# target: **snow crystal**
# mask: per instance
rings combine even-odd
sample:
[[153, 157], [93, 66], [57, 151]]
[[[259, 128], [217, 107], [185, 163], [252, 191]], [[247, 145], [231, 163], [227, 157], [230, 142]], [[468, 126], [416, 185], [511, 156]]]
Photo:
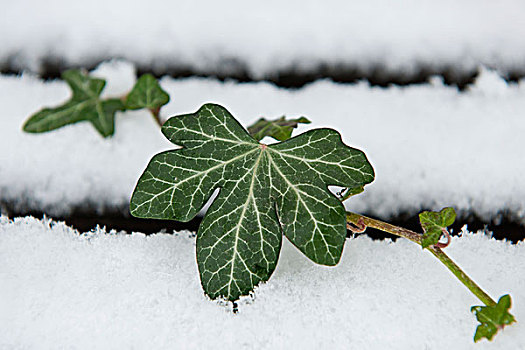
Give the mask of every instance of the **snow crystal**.
[[479, 64], [489, 65], [506, 72], [514, 70], [522, 71], [525, 58], [525, 21], [521, 18], [525, 10], [525, 2], [520, 0], [434, 1], [409, 0], [398, 2], [379, 0], [352, 2], [342, 0], [308, 1], [287, 1], [269, 0], [257, 3], [234, 0], [167, 1], [163, 0], [134, 1], [114, 0], [93, 0], [88, 3], [64, 0], [45, 1], [20, 0], [4, 2], [0, 14], [0, 62], [10, 62], [19, 67], [37, 70], [44, 61], [83, 65], [111, 57], [127, 58], [139, 64], [161, 69], [166, 66], [188, 68], [203, 72], [238, 73], [243, 68], [253, 77], [272, 76], [281, 70], [306, 71], [322, 66], [332, 68], [343, 66], [374, 74], [382, 70], [395, 73], [416, 74], [421, 69], [450, 69], [458, 71], [474, 71]]
[[[199, 78], [178, 80], [163, 78], [160, 85], [170, 93], [171, 101], [161, 112], [162, 118], [195, 111], [205, 102], [221, 103], [246, 126], [263, 116], [273, 118], [285, 114], [290, 117], [303, 115], [312, 120], [312, 124], [300, 126], [299, 132], [318, 127], [331, 127], [340, 131], [346, 144], [364, 150], [376, 170], [376, 180], [360, 195], [347, 202], [350, 209], [386, 217], [403, 212], [414, 213], [422, 209], [439, 209], [445, 206], [453, 206], [460, 211], [469, 211], [488, 221], [505, 212], [523, 218], [525, 210], [524, 153], [525, 145], [525, 83], [508, 84], [493, 71], [482, 68], [476, 83], [467, 92], [460, 92], [433, 79], [431, 84], [383, 88], [371, 87], [365, 83], [343, 85], [325, 81], [319, 81], [294, 91], [279, 88], [267, 83], [253, 83], [243, 84]], [[20, 77], [0, 76], [0, 200], [23, 210], [36, 209], [52, 214], [64, 215], [74, 208], [88, 205], [98, 210], [117, 208], [125, 211], [136, 181], [153, 155], [174, 146], [163, 137], [153, 119], [146, 111], [116, 113], [116, 135], [110, 139], [102, 139], [89, 123], [79, 123], [45, 134], [25, 134], [20, 130], [24, 120], [42, 107], [63, 103], [70, 92], [63, 81], [44, 82], [31, 75], [25, 74]], [[106, 95], [120, 96], [130, 89], [134, 81], [134, 67], [127, 62], [113, 61], [102, 65], [93, 73], [108, 80]]]
[[187, 232], [155, 235], [108, 233], [100, 229], [81, 234], [63, 224], [29, 217], [10, 220], [0, 217], [0, 348], [142, 348], [229, 349], [234, 348], [273, 349], [323, 349], [525, 349], [525, 245], [493, 240], [483, 232], [471, 233], [464, 229], [461, 237], [455, 237], [446, 252], [494, 298], [509, 292], [513, 298], [512, 311], [518, 322], [497, 335], [494, 342], [472, 343], [476, 320], [469, 307], [481, 303], [428, 252], [408, 241], [374, 241], [364, 236], [347, 241], [341, 263], [335, 267], [314, 265], [285, 240], [279, 264], [269, 282], [258, 287], [253, 297], [242, 300], [237, 314], [205, 297], [200, 286], [195, 258], [195, 238]]

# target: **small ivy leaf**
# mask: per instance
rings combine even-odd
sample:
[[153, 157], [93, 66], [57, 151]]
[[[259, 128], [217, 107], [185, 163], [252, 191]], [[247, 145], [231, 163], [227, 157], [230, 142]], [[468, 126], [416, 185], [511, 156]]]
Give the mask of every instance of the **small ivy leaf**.
[[126, 102], [126, 108], [132, 110], [145, 108], [153, 110], [159, 108], [168, 103], [170, 99], [168, 93], [163, 90], [153, 75], [149, 74], [144, 74], [139, 78], [127, 97]]
[[364, 192], [364, 186], [360, 186], [362, 187], [351, 188], [343, 189], [340, 193], [340, 197], [341, 201], [345, 201], [351, 197], [359, 194], [363, 192]]
[[443, 232], [443, 228], [445, 228], [453, 224], [455, 220], [456, 216], [455, 209], [448, 207], [443, 209], [439, 212], [425, 211], [419, 214], [420, 223], [424, 231], [422, 242], [421, 241], [422, 248], [426, 248], [431, 245], [437, 244]]
[[285, 116], [279, 118], [271, 121], [266, 120], [265, 118], [261, 118], [255, 123], [252, 126], [248, 127], [248, 132], [258, 141], [262, 140], [265, 136], [269, 136], [279, 141], [284, 141], [290, 138], [294, 128], [297, 128], [299, 123], [307, 124], [311, 123], [307, 118], [303, 117], [295, 119], [291, 119], [287, 120]]
[[477, 320], [481, 323], [477, 327], [474, 337], [474, 341], [476, 342], [484, 338], [491, 340], [497, 332], [498, 330], [503, 329], [505, 325], [509, 325], [515, 322], [514, 316], [508, 312], [511, 306], [511, 298], [509, 294], [501, 296], [497, 304], [492, 306], [474, 306], [470, 309], [476, 316]]
[[221, 189], [204, 217], [198, 230], [196, 246], [201, 283], [206, 294], [213, 299], [222, 297], [234, 302], [242, 295], [248, 295], [259, 282], [268, 280], [277, 264], [283, 233], [301, 251], [316, 263], [333, 266], [339, 262], [346, 235], [346, 219], [343, 204], [328, 190], [329, 185], [351, 188], [361, 187], [374, 180], [374, 172], [363, 152], [346, 146], [337, 131], [329, 129], [315, 129], [278, 144], [264, 145], [255, 141], [224, 107], [207, 103], [195, 113], [170, 118], [162, 127], [162, 131], [169, 140], [183, 148], [160, 153], [153, 157], [137, 184], [130, 203], [131, 214], [138, 217], [188, 221], [198, 213], [215, 189]]
[[79, 70], [69, 70], [62, 73], [62, 78], [70, 87], [72, 91], [72, 96], [67, 102], [60, 106], [53, 108], [45, 108], [30, 117], [23, 126], [23, 131], [31, 133], [38, 133], [50, 131], [66, 125], [76, 123], [82, 121], [89, 121], [104, 138], [113, 135], [114, 131], [114, 120], [116, 111], [124, 111], [124, 106], [121, 100], [117, 99], [100, 99], [100, 95], [105, 85], [105, 81], [101, 79], [93, 78]]

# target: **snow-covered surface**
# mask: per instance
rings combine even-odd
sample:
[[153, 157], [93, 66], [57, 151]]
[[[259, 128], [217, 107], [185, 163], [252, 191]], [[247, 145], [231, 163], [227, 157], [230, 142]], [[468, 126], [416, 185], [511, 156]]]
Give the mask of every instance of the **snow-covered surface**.
[[[215, 102], [224, 105], [246, 126], [261, 116], [269, 117], [306, 115], [313, 124], [299, 127], [301, 132], [313, 127], [331, 127], [340, 131], [346, 143], [365, 151], [376, 172], [376, 180], [360, 195], [348, 201], [351, 209], [385, 217], [402, 212], [416, 213], [419, 209], [438, 209], [447, 206], [477, 214], [488, 221], [504, 210], [523, 220], [525, 209], [525, 136], [525, 82], [509, 85], [494, 72], [483, 68], [478, 79], [468, 92], [459, 92], [436, 79], [430, 84], [406, 87], [372, 88], [365, 83], [345, 85], [322, 80], [295, 91], [280, 89], [268, 83], [241, 84], [196, 78], [180, 80], [162, 78], [161, 85], [171, 94], [171, 102], [160, 111], [164, 117], [195, 111], [205, 102]], [[60, 81], [44, 82], [28, 74], [20, 77], [0, 76], [0, 200], [25, 210], [36, 209], [52, 214], [67, 214], [72, 208], [86, 206], [101, 210], [112, 206], [127, 211], [127, 204], [137, 180], [154, 153], [174, 147], [162, 135], [150, 115], [143, 111], [117, 113], [115, 137], [102, 139], [89, 123], [81, 123], [44, 134], [25, 134], [20, 129], [26, 118], [44, 106], [56, 105], [67, 99], [69, 92], [66, 84]], [[114, 61], [99, 67], [95, 74], [108, 79], [106, 95], [122, 95], [131, 88], [135, 79], [133, 65]]]
[[120, 57], [151, 67], [188, 67], [197, 71], [229, 73], [243, 68], [253, 77], [264, 77], [282, 70], [311, 70], [322, 64], [329, 66], [344, 65], [371, 72], [378, 67], [390, 72], [410, 74], [419, 69], [473, 70], [481, 63], [505, 71], [524, 71], [525, 43], [523, 39], [525, 2], [518, 0], [460, 0], [428, 1], [412, 0], [398, 1], [378, 0], [356, 1], [337, 0], [315, 1], [287, 1], [269, 0], [255, 3], [238, 0], [195, 0], [177, 1], [155, 0], [142, 1], [106, 0], [79, 1], [59, 0], [47, 1], [19, 0], [3, 2], [0, 14], [0, 63], [10, 62], [15, 66], [37, 70], [43, 59], [62, 60], [67, 64], [88, 64], [101, 59]]
[[278, 267], [268, 283], [257, 288], [254, 298], [243, 299], [235, 316], [229, 308], [205, 299], [200, 286], [195, 258], [195, 239], [187, 232], [154, 235], [106, 233], [103, 229], [81, 234], [61, 223], [19, 217], [14, 222], [0, 217], [0, 348], [71, 348], [230, 349], [234, 348], [273, 349], [525, 349], [525, 245], [493, 240], [481, 232], [474, 234], [464, 229], [460, 238], [455, 237], [446, 252], [495, 298], [509, 292], [513, 299], [512, 312], [519, 322], [497, 335], [493, 344], [486, 341], [474, 345], [472, 338], [477, 323], [469, 307], [480, 302], [429, 253], [407, 241], [373, 241], [366, 237], [348, 240], [340, 264], [333, 269], [313, 264], [288, 243], [284, 244]]

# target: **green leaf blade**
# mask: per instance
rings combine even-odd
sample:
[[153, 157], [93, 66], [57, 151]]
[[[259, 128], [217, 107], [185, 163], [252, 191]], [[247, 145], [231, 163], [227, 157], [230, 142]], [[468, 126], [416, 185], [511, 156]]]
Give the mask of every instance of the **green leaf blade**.
[[153, 75], [149, 74], [143, 74], [138, 80], [126, 98], [126, 108], [132, 110], [145, 108], [154, 110], [161, 107], [169, 102], [170, 98], [167, 92], [162, 89]]
[[[327, 129], [315, 130], [279, 145], [266, 146], [255, 141], [224, 107], [207, 103], [195, 113], [170, 118], [162, 127], [163, 134], [172, 142], [183, 148], [162, 153], [154, 157], [139, 180], [131, 200], [130, 209], [133, 216], [183, 220], [188, 220], [195, 216], [215, 189], [220, 192], [211, 205], [200, 226], [197, 235], [197, 259], [203, 290], [212, 298], [222, 297], [234, 301], [250, 292], [259, 283], [268, 279], [274, 271], [278, 259], [283, 232], [304, 253], [318, 263], [332, 266], [339, 261], [346, 234], [346, 223], [343, 205], [327, 188], [331, 183], [351, 187], [362, 186], [373, 180], [373, 170], [362, 153], [343, 144], [338, 133]], [[322, 159], [326, 164], [320, 168], [315, 159]], [[325, 157], [311, 151], [322, 152], [330, 150]], [[304, 142], [314, 144], [313, 148], [305, 148]], [[368, 165], [359, 164], [358, 159]]]
[[435, 244], [438, 242], [443, 233], [443, 229], [445, 229], [454, 223], [456, 216], [455, 210], [450, 207], [446, 207], [439, 212], [425, 211], [419, 214], [420, 223], [424, 231], [424, 233], [421, 244], [423, 249]]
[[261, 118], [255, 123], [252, 126], [248, 127], [248, 132], [258, 141], [262, 140], [264, 137], [268, 136], [273, 138], [279, 141], [284, 141], [290, 138], [294, 128], [297, 128], [300, 123], [305, 124], [311, 123], [307, 118], [303, 117], [295, 119], [289, 119], [287, 120], [285, 116], [279, 118], [274, 120], [266, 120], [265, 118]]
[[476, 316], [477, 319], [480, 323], [477, 328], [474, 337], [474, 341], [476, 342], [484, 338], [491, 341], [497, 332], [502, 329], [507, 325], [509, 325], [515, 322], [515, 317], [508, 312], [511, 306], [511, 296], [507, 294], [499, 298], [497, 305], [487, 306], [474, 306], [470, 309]]
[[100, 95], [105, 85], [105, 80], [90, 77], [79, 70], [68, 70], [61, 75], [72, 90], [72, 96], [66, 103], [54, 108], [44, 108], [30, 117], [23, 125], [23, 131], [30, 133], [39, 133], [51, 131], [67, 125], [83, 121], [89, 121], [103, 137], [108, 137], [114, 134], [114, 121], [116, 111], [124, 111], [124, 104], [118, 99], [108, 99], [104, 100], [100, 99]]

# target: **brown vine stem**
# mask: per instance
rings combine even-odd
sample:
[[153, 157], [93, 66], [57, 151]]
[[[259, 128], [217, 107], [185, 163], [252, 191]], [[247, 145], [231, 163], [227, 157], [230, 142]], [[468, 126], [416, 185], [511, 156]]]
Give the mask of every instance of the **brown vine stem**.
[[442, 233], [445, 235], [446, 241], [447, 239], [446, 243], [437, 242], [435, 245], [437, 247], [442, 249], [447, 247], [451, 242], [451, 238], [449, 233], [447, 229], [446, 228], [442, 228]]
[[160, 107], [156, 107], [158, 108], [150, 108], [149, 110], [151, 113], [153, 117], [159, 126], [160, 127], [162, 127], [162, 123], [163, 124], [160, 118]]
[[364, 223], [363, 219], [362, 218], [354, 225], [353, 225], [347, 222], [347, 229], [354, 233], [363, 233], [365, 232], [367, 227]]
[[[442, 249], [434, 245], [426, 248], [447, 267], [458, 279], [462, 283], [483, 303], [488, 306], [492, 306], [498, 304], [486, 293], [451, 259], [444, 253]], [[421, 246], [422, 235], [413, 231], [371, 218], [350, 212], [346, 212], [347, 222], [357, 226], [362, 223], [367, 226], [402, 237], [406, 238]]]

